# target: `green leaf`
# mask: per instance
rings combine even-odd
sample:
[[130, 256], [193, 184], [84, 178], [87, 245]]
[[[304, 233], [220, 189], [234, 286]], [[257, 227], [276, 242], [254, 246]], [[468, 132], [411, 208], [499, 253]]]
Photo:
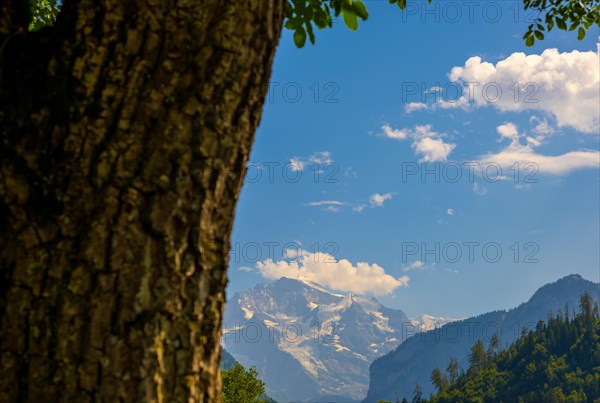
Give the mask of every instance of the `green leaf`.
[[300, 48], [304, 47], [306, 40], [306, 32], [303, 27], [300, 27], [295, 31], [294, 36], [294, 41], [297, 47]]
[[321, 10], [317, 10], [314, 15], [314, 21], [317, 28], [322, 29], [326, 27], [327, 26], [326, 17], [325, 15], [324, 17], [324, 12]]
[[583, 27], [579, 27], [578, 34], [578, 40], [583, 40], [585, 38], [586, 34], [586, 32], [584, 28]]
[[358, 17], [362, 19], [362, 20], [366, 20], [368, 17], [368, 12], [363, 2], [359, 0], [354, 0], [352, 3], [352, 8]]
[[289, 19], [285, 24], [285, 28], [293, 30], [295, 30], [301, 26], [302, 24], [302, 20], [298, 18], [292, 18], [294, 19]]
[[304, 14], [305, 20], [309, 21], [313, 19], [313, 8], [309, 6], [305, 9], [305, 13]]
[[529, 35], [531, 36], [528, 36], [525, 43], [527, 47], [530, 47], [534, 45], [534, 42], [535, 40], [533, 35]]
[[403, 10], [406, 8], [406, 0], [398, 0], [397, 4], [400, 9]]
[[557, 18], [556, 21], [557, 27], [562, 30], [566, 30], [567, 29], [566, 25], [566, 21], [562, 19]]
[[314, 45], [315, 43], [315, 37], [311, 22], [307, 22], [306, 24], [306, 28], [310, 42]]
[[349, 29], [352, 30], [356, 30], [358, 27], [358, 21], [356, 13], [352, 9], [347, 7], [343, 7], [342, 10], [342, 14], [344, 22]]
[[540, 31], [535, 31], [534, 36], [535, 34], [535, 37], [539, 40], [543, 40], [544, 38], [544, 34]]

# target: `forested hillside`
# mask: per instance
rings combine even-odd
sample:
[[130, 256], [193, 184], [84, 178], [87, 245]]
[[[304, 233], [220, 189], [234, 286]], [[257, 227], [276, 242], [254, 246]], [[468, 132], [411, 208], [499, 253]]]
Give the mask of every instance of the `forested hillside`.
[[540, 320], [547, 320], [549, 315], [554, 316], [561, 310], [564, 316], [565, 304], [571, 308], [570, 318], [574, 318], [573, 309], [577, 309], [582, 294], [587, 293], [593, 298], [594, 302], [599, 302], [600, 284], [585, 279], [578, 275], [570, 275], [539, 288], [528, 301], [511, 310], [498, 310], [445, 325], [441, 327], [409, 338], [394, 351], [375, 360], [370, 366], [370, 384], [366, 402], [394, 401], [397, 393], [400, 397], [413, 395], [415, 385], [419, 383], [423, 397], [427, 397], [436, 392], [430, 380], [431, 371], [436, 367], [445, 368], [452, 357], [456, 359], [458, 366], [466, 369], [469, 365], [469, 352], [475, 342], [479, 339], [485, 340], [486, 345], [494, 333], [498, 334], [500, 349], [504, 349], [517, 341], [523, 328], [533, 331]]
[[482, 340], [477, 341], [471, 349], [468, 369], [459, 375], [460, 370], [456, 368], [456, 361], [452, 361], [444, 373], [438, 368], [433, 371], [431, 379], [439, 392], [429, 400], [436, 403], [458, 402], [600, 402], [600, 320], [597, 305], [589, 294], [585, 293], [580, 297], [579, 312], [573, 318], [568, 306], [554, 317], [549, 317], [546, 322], [540, 321], [533, 331], [524, 331], [518, 340], [508, 348], [500, 352], [496, 337], [492, 337], [486, 349]]

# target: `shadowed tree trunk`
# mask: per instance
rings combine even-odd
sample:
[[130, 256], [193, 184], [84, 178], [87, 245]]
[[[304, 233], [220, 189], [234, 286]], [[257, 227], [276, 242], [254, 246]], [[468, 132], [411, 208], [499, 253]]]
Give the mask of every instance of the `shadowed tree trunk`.
[[285, 10], [285, 0], [65, 1], [56, 26], [33, 33], [26, 32], [26, 0], [4, 1], [0, 25], [0, 402], [220, 402], [219, 343], [233, 215], [254, 136], [259, 120]]

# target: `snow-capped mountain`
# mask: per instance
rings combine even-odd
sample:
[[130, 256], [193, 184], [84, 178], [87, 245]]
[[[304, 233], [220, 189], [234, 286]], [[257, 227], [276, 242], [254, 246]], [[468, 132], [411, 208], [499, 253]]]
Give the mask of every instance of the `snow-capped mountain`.
[[423, 332], [439, 328], [448, 323], [457, 321], [462, 319], [458, 318], [435, 317], [427, 314], [423, 314], [411, 319], [411, 322], [419, 332]]
[[352, 294], [339, 294], [328, 291], [317, 284], [302, 280], [283, 278], [271, 284], [260, 284], [252, 289], [235, 294], [226, 306], [223, 334], [223, 345], [244, 366], [255, 366], [266, 384], [268, 394], [279, 401], [318, 400], [338, 401], [361, 400], [366, 395], [369, 378], [369, 365], [374, 359], [391, 351], [398, 346], [407, 335], [414, 334], [415, 330], [439, 323], [440, 319], [426, 316], [415, 325], [402, 311], [384, 307], [374, 298], [369, 299]]

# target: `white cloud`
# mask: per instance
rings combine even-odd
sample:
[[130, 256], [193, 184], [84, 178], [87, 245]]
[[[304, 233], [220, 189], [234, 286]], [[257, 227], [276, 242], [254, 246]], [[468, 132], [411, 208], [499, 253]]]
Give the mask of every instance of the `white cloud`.
[[300, 158], [295, 157], [291, 159], [290, 160], [290, 166], [293, 172], [302, 171], [304, 168], [304, 162], [299, 159]]
[[353, 206], [353, 211], [360, 213], [361, 212], [366, 208], [366, 205], [362, 204], [358, 205], [354, 207]]
[[446, 143], [442, 138], [447, 136], [442, 133], [435, 132], [430, 125], [418, 125], [412, 129], [393, 129], [388, 125], [383, 125], [382, 129], [387, 137], [399, 140], [404, 140], [408, 138], [412, 139], [411, 147], [415, 150], [415, 154], [421, 156], [420, 162], [437, 162], [446, 161], [451, 153], [455, 148], [457, 144]]
[[[284, 251], [284, 258], [289, 259], [296, 259], [301, 257], [310, 255], [310, 252], [307, 251], [299, 247], [297, 248], [289, 248]], [[296, 242], [298, 246], [300, 243]]]
[[425, 263], [420, 260], [416, 260], [416, 261], [407, 266], [406, 266], [401, 270], [404, 272], [414, 271], [416, 270], [418, 271], [435, 270], [435, 263], [434, 263], [430, 265], [425, 265]]
[[514, 53], [505, 59], [493, 64], [482, 60], [479, 56], [469, 58], [462, 67], [454, 67], [449, 74], [450, 80], [464, 89], [460, 100], [442, 100], [436, 104], [444, 108], [493, 106], [502, 112], [511, 111], [538, 110], [549, 113], [554, 116], [559, 127], [570, 126], [584, 133], [596, 134], [600, 128], [600, 95], [599, 54], [593, 51], [581, 52], [577, 50], [561, 53], [556, 49], [547, 49], [539, 55], [535, 54]]
[[239, 268], [238, 271], [250, 272], [254, 270], [252, 267], [243, 266]]
[[344, 175], [347, 177], [357, 178], [357, 174], [352, 167], [348, 167], [344, 172]]
[[432, 138], [443, 137], [446, 135], [433, 131], [433, 130], [431, 125], [416, 125], [414, 131], [414, 137], [419, 138]]
[[530, 118], [529, 122], [536, 125], [532, 130], [532, 132], [539, 136], [546, 136], [551, 135], [555, 133], [555, 129], [549, 124], [546, 118], [539, 118], [534, 115]]
[[328, 151], [323, 151], [319, 152], [316, 152], [310, 155], [308, 158], [304, 159], [300, 157], [295, 157], [291, 158], [289, 164], [291, 170], [295, 172], [299, 171], [303, 171], [307, 165], [330, 165], [334, 163], [334, 161], [332, 158], [332, 153]]
[[309, 162], [317, 164], [325, 165], [329, 165], [333, 163], [333, 161], [331, 157], [331, 152], [327, 151], [321, 151], [323, 152], [319, 152], [312, 154], [309, 158]]
[[262, 276], [269, 279], [278, 279], [282, 277], [301, 278], [317, 283], [332, 289], [344, 292], [352, 292], [358, 294], [370, 294], [379, 296], [389, 294], [400, 287], [407, 286], [410, 279], [407, 275], [397, 278], [385, 273], [384, 269], [375, 263], [371, 264], [360, 262], [353, 264], [348, 260], [344, 259], [338, 260], [331, 255], [321, 252], [304, 254], [293, 261], [284, 260], [276, 261], [269, 259], [256, 264], [257, 269]]
[[501, 138], [507, 138], [511, 140], [517, 139], [518, 137], [518, 130], [516, 126], [512, 123], [509, 122], [504, 124], [497, 127], [497, 132], [500, 134]]
[[399, 140], [405, 140], [408, 136], [410, 132], [406, 129], [396, 130], [391, 128], [389, 125], [386, 124], [382, 126], [382, 128], [383, 132], [386, 137]]
[[595, 168], [600, 168], [600, 152], [593, 150], [581, 150], [568, 152], [564, 154], [552, 156], [539, 154], [533, 149], [540, 145], [544, 139], [544, 134], [535, 137], [527, 136], [527, 144], [522, 145], [517, 138], [526, 136], [524, 134], [520, 135], [516, 126], [512, 123], [506, 123], [496, 128], [502, 139], [507, 137], [511, 140], [510, 144], [496, 154], [488, 154], [480, 157], [478, 162], [485, 163], [494, 163], [499, 165], [504, 169], [508, 169], [516, 163], [521, 167], [525, 167], [528, 164], [534, 164], [530, 171], [536, 169], [541, 173], [559, 175], [564, 175], [578, 169]]
[[432, 162], [447, 161], [448, 157], [456, 146], [455, 144], [450, 144], [446, 143], [441, 139], [433, 139], [429, 137], [414, 141], [413, 146], [416, 153], [422, 155], [422, 158], [418, 162]]
[[481, 196], [487, 194], [488, 190], [486, 187], [482, 186], [480, 186], [476, 181], [473, 186], [473, 192], [478, 195]]
[[523, 167], [527, 164], [535, 164], [540, 173], [559, 175], [565, 175], [576, 170], [590, 168], [600, 168], [600, 154], [598, 151], [588, 150], [574, 151], [559, 155], [554, 156], [542, 155], [535, 152], [528, 146], [524, 146], [510, 145], [496, 154], [489, 154], [480, 158], [481, 163], [494, 163], [498, 164], [504, 169], [508, 169], [516, 163]]
[[427, 104], [420, 102], [412, 102], [405, 105], [405, 112], [407, 113], [411, 113], [415, 111], [426, 109], [428, 108]]
[[453, 216], [454, 214], [454, 210], [452, 208], [448, 208], [450, 209], [447, 209], [447, 213], [449, 216]]
[[424, 264], [422, 261], [418, 260], [409, 265], [409, 266], [403, 268], [403, 271], [406, 272], [416, 269], [418, 269], [424, 266]]
[[342, 206], [346, 205], [345, 203], [340, 201], [334, 200], [322, 200], [324, 201], [319, 201], [307, 203], [308, 206]]
[[392, 194], [390, 193], [382, 194], [376, 193], [372, 195], [371, 196], [369, 200], [369, 201], [372, 207], [383, 207], [385, 201], [387, 200], [391, 200], [392, 198]]
[[335, 200], [323, 200], [319, 201], [310, 202], [305, 204], [306, 206], [315, 207], [322, 207], [322, 210], [326, 212], [337, 213], [341, 211], [341, 207], [349, 205], [347, 203]]
[[391, 200], [393, 196], [393, 193], [387, 193], [383, 194], [375, 193], [370, 196], [368, 206], [365, 202], [357, 203], [349, 203], [336, 200], [322, 200], [305, 203], [306, 206], [317, 207], [322, 207], [324, 211], [337, 213], [342, 211], [342, 207], [351, 207], [353, 212], [360, 213], [368, 207], [373, 208], [383, 207], [386, 200]]

